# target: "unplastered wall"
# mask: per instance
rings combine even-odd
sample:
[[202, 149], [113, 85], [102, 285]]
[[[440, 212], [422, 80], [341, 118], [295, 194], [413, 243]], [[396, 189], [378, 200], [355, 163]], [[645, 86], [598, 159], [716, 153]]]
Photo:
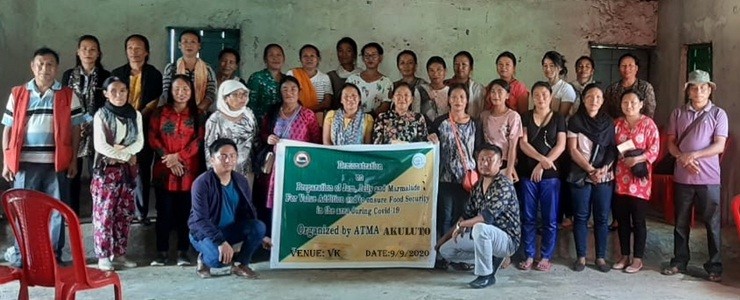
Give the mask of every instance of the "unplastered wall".
[[[719, 88], [712, 94], [715, 104], [725, 109], [729, 117], [730, 136], [731, 142], [722, 161], [723, 222], [728, 223], [731, 218], [729, 213], [730, 201], [734, 195], [740, 193], [740, 174], [737, 169], [740, 158], [738, 151], [738, 133], [740, 133], [740, 120], [734, 117], [740, 115], [740, 107], [738, 99], [740, 92], [740, 79], [737, 75], [737, 70], [740, 70], [740, 56], [736, 54], [740, 48], [740, 36], [737, 31], [740, 26], [740, 1], [726, 0], [687, 0], [683, 1], [661, 1], [656, 65], [660, 76], [659, 89], [664, 98], [667, 108], [673, 108], [683, 103], [683, 89], [685, 81], [686, 67], [684, 48], [686, 44], [712, 43], [713, 57], [713, 80]], [[660, 116], [666, 120], [671, 110], [665, 109]]]
[[[395, 55], [403, 49], [412, 49], [418, 53], [421, 67], [431, 55], [441, 55], [451, 67], [451, 57], [460, 50], [469, 50], [475, 58], [474, 79], [485, 84], [496, 76], [494, 64], [495, 55], [505, 50], [513, 51], [521, 59], [517, 75], [528, 84], [542, 78], [540, 60], [544, 52], [554, 49], [566, 55], [570, 70], [576, 57], [588, 53], [588, 42], [607, 44], [655, 45], [657, 6], [655, 2], [636, 1], [580, 0], [500, 1], [374, 0], [352, 1], [325, 0], [305, 1], [238, 1], [234, 0], [206, 1], [179, 0], [167, 1], [58, 0], [54, 1], [38, 1], [38, 25], [35, 29], [35, 45], [46, 44], [59, 50], [64, 57], [63, 69], [72, 65], [76, 38], [82, 34], [94, 34], [100, 38], [104, 55], [104, 63], [109, 69], [125, 62], [123, 39], [130, 33], [141, 33], [149, 37], [152, 46], [151, 62], [160, 69], [166, 64], [167, 26], [191, 26], [241, 29], [242, 72], [244, 76], [263, 67], [262, 50], [268, 43], [279, 43], [285, 47], [287, 57], [286, 68], [298, 66], [298, 50], [303, 44], [312, 43], [322, 51], [321, 70], [328, 71], [336, 67], [335, 42], [343, 36], [353, 37], [361, 45], [370, 41], [378, 41], [385, 47], [386, 53], [381, 70], [395, 80], [399, 77], [395, 65]], [[419, 67], [418, 76], [427, 77], [424, 68]]]

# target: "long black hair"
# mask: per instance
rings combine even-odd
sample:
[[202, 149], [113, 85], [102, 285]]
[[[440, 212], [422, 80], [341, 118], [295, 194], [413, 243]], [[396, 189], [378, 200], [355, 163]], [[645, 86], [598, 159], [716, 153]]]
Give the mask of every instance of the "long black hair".
[[[79, 49], [83, 41], [92, 41], [96, 44], [98, 49], [99, 55], [95, 62], [95, 64], [96, 68], [100, 70], [104, 69], [102, 65], [102, 58], [103, 54], [99, 41], [96, 36], [90, 35], [82, 35], [82, 36], [78, 38], [77, 48]], [[82, 63], [80, 58], [78, 54], [75, 54], [76, 61], [76, 65], [74, 66], [81, 66]]]
[[199, 129], [200, 121], [200, 116], [198, 107], [196, 102], [195, 95], [195, 91], [193, 83], [188, 75], [182, 74], [178, 74], [173, 76], [171, 81], [173, 88], [170, 88], [169, 94], [167, 96], [167, 100], [166, 105], [170, 106], [174, 106], [174, 91], [174, 82], [177, 80], [182, 80], [187, 83], [189, 88], [191, 92], [190, 98], [187, 103], [187, 107], [194, 121], [194, 127], [197, 133]]

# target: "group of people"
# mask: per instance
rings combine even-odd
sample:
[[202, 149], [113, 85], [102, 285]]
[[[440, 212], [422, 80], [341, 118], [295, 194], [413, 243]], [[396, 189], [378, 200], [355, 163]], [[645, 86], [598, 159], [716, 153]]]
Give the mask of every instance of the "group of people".
[[[472, 287], [485, 287], [495, 282], [494, 274], [507, 256], [520, 256], [517, 268], [550, 271], [560, 222], [572, 219], [577, 257], [572, 269], [582, 271], [586, 264], [588, 222], [593, 212], [597, 270], [619, 269], [632, 274], [642, 269], [646, 235], [645, 214], [651, 191], [651, 172], [661, 147], [658, 128], [651, 118], [657, 105], [651, 84], [637, 78], [639, 59], [630, 53], [619, 58], [620, 80], [603, 89], [593, 80], [594, 61], [586, 55], [576, 60], [576, 81], [566, 82], [566, 60], [559, 52], [549, 51], [542, 58], [543, 79], [529, 88], [516, 78], [517, 56], [507, 51], [495, 58], [498, 77], [485, 86], [472, 80], [474, 58], [465, 50], [452, 56], [454, 76], [446, 80], [447, 64], [441, 56], [433, 56], [425, 63], [429, 80], [417, 77], [417, 54], [408, 49], [395, 57], [401, 78], [394, 82], [379, 71], [385, 49], [374, 41], [359, 48], [354, 40], [345, 36], [336, 45], [339, 68], [325, 74], [319, 70], [321, 55], [316, 45], [305, 45], [298, 50], [301, 66], [282, 73], [286, 55], [278, 43], [265, 46], [263, 56], [265, 67], [244, 80], [238, 77], [239, 53], [231, 48], [220, 51], [218, 72], [199, 58], [200, 34], [185, 30], [178, 38], [183, 56], [165, 67], [163, 74], [149, 64], [148, 38], [134, 33], [124, 41], [128, 63], [110, 72], [102, 68], [100, 43], [93, 35], [79, 37], [76, 66], [64, 73], [62, 84], [55, 79], [60, 57], [48, 47], [35, 52], [31, 63], [34, 79], [12, 90], [3, 119], [4, 177], [16, 187], [41, 190], [68, 203], [79, 213], [80, 170], [86, 158], [90, 167], [95, 249], [101, 270], [137, 265], [125, 257], [129, 227], [135, 217], [147, 224], [150, 184], [155, 188], [157, 253], [151, 265], [169, 264], [169, 232], [177, 231], [177, 265], [191, 265], [187, 252], [191, 245], [198, 251], [197, 270], [200, 277], [210, 277], [210, 268], [230, 267], [233, 274], [251, 278], [258, 275], [247, 266], [258, 247], [271, 247], [269, 233], [274, 199], [273, 146], [285, 139], [330, 145], [385, 144], [427, 141], [440, 144], [440, 163], [437, 225], [439, 266], [476, 271]], [[705, 71], [692, 72], [686, 87], [686, 103], [673, 112], [666, 130], [670, 155], [676, 158], [676, 256], [663, 274], [682, 273], [688, 262], [688, 221], [693, 205], [709, 224], [711, 260], [705, 266], [712, 280], [721, 280], [719, 225], [719, 159], [727, 134], [727, 115], [709, 100], [715, 86]], [[606, 265], [608, 222], [612, 211], [617, 223], [622, 257], [612, 265]], [[55, 246], [63, 245], [60, 220], [55, 220]], [[239, 256], [234, 258], [232, 244], [243, 242]], [[535, 249], [538, 232], [542, 236], [541, 249]], [[478, 173], [481, 180], [468, 182], [472, 173]], [[365, 69], [356, 66], [359, 56]]]

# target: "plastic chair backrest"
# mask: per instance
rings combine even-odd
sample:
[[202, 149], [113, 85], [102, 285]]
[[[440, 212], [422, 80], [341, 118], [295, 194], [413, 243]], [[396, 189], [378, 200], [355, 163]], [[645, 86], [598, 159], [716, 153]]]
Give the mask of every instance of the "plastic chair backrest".
[[53, 210], [58, 211], [69, 226], [69, 242], [73, 258], [73, 266], [77, 282], [87, 282], [87, 271], [85, 265], [84, 247], [78, 219], [76, 215], [66, 204], [43, 193], [35, 191], [22, 189], [12, 189], [5, 192], [2, 196], [2, 203], [20, 247], [22, 258], [23, 279], [30, 286], [57, 286], [61, 279], [57, 277], [59, 265], [57, 263], [50, 233], [50, 220]]
[[735, 223], [738, 235], [739, 238], [740, 236], [740, 195], [736, 195], [733, 199], [732, 205], [731, 212], [734, 218]]

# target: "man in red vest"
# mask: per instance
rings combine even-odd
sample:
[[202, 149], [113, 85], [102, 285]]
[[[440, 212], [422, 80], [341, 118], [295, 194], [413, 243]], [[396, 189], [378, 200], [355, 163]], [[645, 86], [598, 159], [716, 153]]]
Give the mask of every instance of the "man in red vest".
[[[5, 180], [13, 183], [13, 187], [40, 191], [60, 200], [69, 195], [69, 178], [74, 177], [77, 172], [75, 152], [79, 144], [81, 124], [90, 121], [90, 117], [84, 114], [79, 100], [71, 90], [55, 80], [59, 62], [58, 53], [48, 48], [41, 48], [36, 51], [30, 65], [35, 78], [23, 85], [14, 87], [8, 100], [5, 113], [2, 118], [3, 130], [2, 146], [4, 155], [2, 175]], [[58, 258], [64, 245], [64, 228], [61, 216], [54, 212], [51, 223], [51, 232]], [[20, 265], [20, 256], [16, 247], [6, 252], [6, 259], [16, 266]]]

